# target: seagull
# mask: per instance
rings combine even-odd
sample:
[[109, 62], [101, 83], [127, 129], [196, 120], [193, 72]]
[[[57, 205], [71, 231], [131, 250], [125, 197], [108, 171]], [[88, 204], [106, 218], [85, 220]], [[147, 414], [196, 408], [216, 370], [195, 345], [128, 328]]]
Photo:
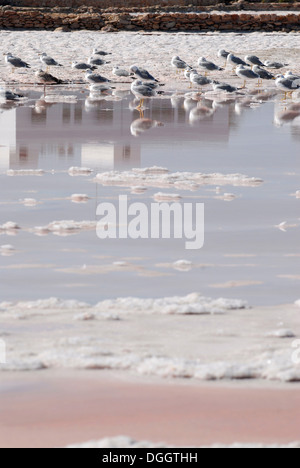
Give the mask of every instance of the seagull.
[[63, 84], [63, 81], [48, 73], [43, 71], [44, 70], [39, 70], [35, 72], [36, 77], [40, 80], [39, 81], [45, 84]]
[[255, 65], [253, 68], [253, 71], [258, 74], [261, 80], [274, 80], [275, 78], [275, 76], [271, 73], [266, 70], [259, 67], [260, 66]]
[[227, 63], [231, 63], [233, 65], [234, 69], [238, 66], [241, 65], [245, 66], [247, 65], [245, 61], [231, 53], [230, 53], [227, 58]]
[[264, 64], [267, 68], [271, 68], [278, 69], [283, 68], [287, 66], [289, 65], [285, 63], [275, 62], [277, 61], [273, 62], [269, 60], [268, 60], [264, 62]]
[[31, 68], [30, 65], [18, 57], [13, 56], [11, 53], [6, 53], [4, 54], [6, 63], [7, 63], [12, 66], [12, 70], [14, 73], [14, 69], [17, 68], [23, 68], [27, 69]]
[[140, 68], [135, 65], [133, 65], [130, 67], [130, 71], [134, 73], [135, 76], [144, 80], [146, 80], [158, 82], [158, 80], [153, 77], [147, 70]]
[[139, 80], [135, 80], [131, 85], [131, 91], [134, 96], [139, 99], [140, 99], [140, 103], [138, 107], [141, 110], [145, 98], [149, 98], [154, 97], [157, 95], [156, 90]]
[[241, 65], [237, 67], [236, 71], [236, 75], [243, 79], [244, 79], [244, 84], [242, 88], [242, 89], [246, 87], [246, 83], [247, 79], [260, 79], [260, 76], [249, 68], [247, 68], [242, 65]]
[[49, 67], [53, 66], [58, 67], [62, 67], [62, 65], [60, 64], [55, 60], [51, 57], [46, 54], [47, 53], [42, 53], [40, 57], [40, 61], [45, 65], [47, 66], [47, 72], [49, 69]]
[[230, 53], [223, 49], [219, 50], [217, 55], [218, 55], [219, 58], [224, 58], [225, 60], [225, 64], [224, 66], [226, 67], [227, 60], [228, 56]]
[[107, 83], [111, 81], [101, 75], [97, 74], [93, 74], [91, 70], [87, 70], [85, 77], [86, 81], [87, 81], [92, 84]]
[[0, 90], [0, 99], [7, 101], [16, 101], [24, 97], [24, 95], [15, 93], [11, 92], [13, 91], [5, 90], [5, 89], [1, 87]]
[[98, 68], [96, 67], [91, 65], [84, 62], [79, 62], [76, 61], [72, 62], [72, 68], [78, 70], [95, 70]]
[[213, 80], [215, 81], [212, 81], [212, 84], [214, 91], [224, 91], [228, 93], [233, 93], [238, 91], [238, 88], [226, 83], [221, 83], [217, 81]]
[[101, 66], [109, 63], [111, 62], [106, 62], [106, 61], [98, 57], [90, 57], [88, 60], [88, 64], [94, 66]]
[[284, 91], [285, 95], [285, 99], [286, 99], [288, 93], [291, 97], [293, 93], [293, 92], [299, 89], [300, 89], [300, 80], [293, 80], [286, 78], [282, 75], [277, 75], [275, 83], [277, 87], [278, 88]]
[[190, 81], [192, 85], [195, 84], [198, 86], [203, 87], [201, 86], [206, 86], [212, 82], [210, 79], [204, 76], [200, 75], [194, 70], [192, 70], [190, 76]]
[[198, 65], [206, 70], [206, 74], [209, 71], [214, 71], [216, 70], [221, 71], [224, 69], [220, 67], [212, 62], [206, 60], [206, 58], [202, 57], [200, 57], [198, 61]]
[[93, 56], [94, 55], [104, 56], [111, 55], [111, 53], [103, 51], [104, 50], [99, 50], [95, 48], [94, 47], [92, 54], [93, 52]]
[[188, 67], [188, 69], [187, 67], [184, 71], [184, 75], [187, 80], [190, 80], [190, 75], [192, 71], [192, 69]]
[[126, 77], [133, 76], [133, 73], [125, 69], [120, 68], [119, 66], [115, 66], [112, 71], [112, 74], [119, 77]]
[[264, 67], [265, 66], [263, 62], [256, 56], [252, 55], [249, 55], [245, 56], [245, 61], [251, 64], [252, 66], [255, 65], [260, 67]]
[[172, 67], [176, 69], [176, 74], [178, 71], [179, 70], [184, 70], [188, 68], [190, 68], [188, 64], [187, 66], [187, 63], [181, 59], [180, 58], [179, 56], [173, 56], [171, 63]]
[[293, 72], [289, 71], [287, 71], [284, 76], [284, 77], [289, 79], [291, 80], [295, 80], [300, 79], [300, 76], [293, 74]]

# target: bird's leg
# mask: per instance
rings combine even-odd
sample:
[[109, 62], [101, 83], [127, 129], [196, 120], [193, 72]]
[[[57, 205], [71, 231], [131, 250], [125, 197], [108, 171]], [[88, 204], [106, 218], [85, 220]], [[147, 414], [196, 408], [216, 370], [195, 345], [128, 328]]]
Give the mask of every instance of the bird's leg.
[[14, 74], [15, 70], [16, 69], [12, 67], [12, 74]]
[[241, 89], [245, 89], [246, 87], [246, 80], [244, 80], [244, 83]]
[[290, 91], [288, 94], [291, 99], [292, 99], [293, 95], [293, 91]]
[[49, 73], [49, 66], [47, 66], [46, 69], [46, 73]]

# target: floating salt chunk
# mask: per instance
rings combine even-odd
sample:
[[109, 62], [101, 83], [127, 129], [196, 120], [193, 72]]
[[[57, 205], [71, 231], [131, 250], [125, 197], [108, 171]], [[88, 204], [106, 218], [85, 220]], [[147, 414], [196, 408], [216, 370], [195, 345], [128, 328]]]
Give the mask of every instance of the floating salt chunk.
[[42, 176], [46, 173], [42, 170], [9, 170], [5, 173], [9, 176]]
[[178, 194], [172, 194], [159, 192], [155, 194], [154, 193], [153, 199], [157, 201], [179, 201], [182, 197]]
[[298, 300], [296, 300], [295, 303], [296, 306], [300, 307], [300, 299]]
[[114, 264], [112, 265], [119, 267], [124, 267], [128, 266], [128, 263], [124, 261], [117, 261], [112, 263]]
[[274, 226], [283, 232], [284, 232], [288, 231], [286, 230], [290, 228], [295, 228], [299, 226], [298, 224], [289, 224], [286, 222], [281, 222], [283, 223], [279, 223], [281, 224]]
[[179, 271], [190, 271], [192, 268], [192, 262], [185, 260], [179, 260], [173, 263], [173, 268]]
[[82, 302], [75, 300], [62, 300], [58, 298], [52, 297], [52, 298], [34, 301], [24, 301], [8, 303], [4, 303], [0, 304], [0, 307], [3, 307], [7, 309], [13, 308], [17, 309], [34, 310], [42, 309], [40, 310], [53, 310], [57, 309], [61, 310], [66, 309], [83, 309], [92, 307], [88, 303]]
[[74, 320], [79, 321], [88, 321], [95, 320], [96, 317], [95, 314], [88, 312], [83, 312], [85, 313], [76, 314], [73, 318]]
[[15, 252], [15, 248], [11, 245], [3, 245], [1, 246], [0, 247], [0, 252], [2, 256], [10, 256], [14, 254]]
[[139, 185], [150, 187], [171, 188], [186, 190], [194, 190], [201, 185], [222, 185], [245, 186], [256, 187], [263, 183], [262, 179], [247, 176], [240, 174], [226, 174], [214, 173], [210, 174], [186, 172], [169, 173], [167, 172], [151, 172], [148, 167], [147, 169], [127, 171], [114, 171], [99, 173], [96, 176], [95, 181], [106, 186], [125, 186], [129, 187]]
[[37, 205], [37, 200], [32, 198], [26, 198], [22, 200], [20, 200], [20, 203], [24, 204], [23, 205], [27, 207], [31, 207]]
[[152, 166], [154, 167], [140, 168], [133, 168], [132, 171], [137, 173], [150, 174], [162, 174], [167, 173], [170, 171], [166, 168], [165, 168], [157, 166]]
[[147, 188], [142, 186], [138, 186], [134, 187], [135, 186], [131, 187], [131, 193], [134, 194], [141, 194], [145, 192], [146, 190], [147, 192]]
[[284, 338], [293, 338], [296, 336], [291, 330], [285, 329], [280, 329], [269, 332], [265, 335], [271, 337]]
[[8, 221], [7, 223], [0, 225], [0, 234], [16, 235], [19, 230], [21, 229], [18, 225], [18, 224], [11, 221]]
[[88, 195], [84, 194], [73, 194], [71, 197], [71, 201], [74, 203], [86, 203], [89, 199]]
[[96, 228], [97, 223], [94, 221], [83, 221], [77, 222], [73, 220], [63, 220], [61, 221], [52, 221], [49, 225], [41, 227], [35, 227], [33, 231], [37, 234], [42, 235], [46, 234], [50, 232], [57, 235], [68, 235], [77, 233], [83, 230], [92, 230]]
[[295, 197], [300, 199], [300, 190], [296, 191], [296, 193], [294, 195]]
[[235, 195], [231, 193], [225, 193], [221, 196], [217, 198], [224, 200], [225, 201], [234, 201], [232, 200], [236, 199], [236, 195]]
[[68, 171], [69, 175], [72, 176], [89, 176], [93, 171], [94, 170], [86, 167], [70, 167]]

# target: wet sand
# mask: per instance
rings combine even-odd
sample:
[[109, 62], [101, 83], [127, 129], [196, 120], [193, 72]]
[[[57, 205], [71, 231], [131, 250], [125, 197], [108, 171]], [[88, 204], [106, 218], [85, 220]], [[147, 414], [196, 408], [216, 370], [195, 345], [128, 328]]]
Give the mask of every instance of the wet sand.
[[75, 377], [73, 373], [8, 374], [1, 379], [0, 424], [0, 447], [62, 447], [69, 444], [121, 435], [128, 435], [138, 440], [144, 439], [176, 446], [195, 446], [210, 445], [214, 443], [272, 443], [285, 444], [299, 439], [300, 398], [299, 386], [283, 387], [270, 384], [262, 386], [240, 383], [234, 385], [197, 384], [148, 381], [138, 379], [126, 380], [119, 374], [85, 372]]

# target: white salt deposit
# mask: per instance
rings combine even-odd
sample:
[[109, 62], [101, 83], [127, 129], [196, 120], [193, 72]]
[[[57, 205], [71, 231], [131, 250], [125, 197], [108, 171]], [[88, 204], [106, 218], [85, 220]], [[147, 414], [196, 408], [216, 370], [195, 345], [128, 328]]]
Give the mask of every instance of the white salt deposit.
[[72, 176], [89, 176], [93, 171], [94, 170], [86, 167], [70, 167], [68, 171], [69, 175]]
[[[113, 437], [108, 437], [98, 440], [93, 440], [82, 443], [71, 444], [64, 448], [81, 448], [79, 449], [90, 448], [98, 449], [105, 448], [130, 448], [134, 449], [141, 448], [177, 448], [174, 446], [168, 445], [162, 442], [158, 443], [145, 440], [139, 441], [127, 436], [117, 436]], [[295, 441], [287, 444], [281, 444], [243, 443], [236, 442], [230, 445], [222, 444], [214, 444], [210, 446], [201, 446], [201, 442], [197, 447], [191, 446], [185, 446], [185, 448], [210, 448], [214, 449], [218, 448], [229, 449], [253, 448], [260, 449], [293, 449], [300, 448], [300, 442]]]
[[220, 314], [224, 313], [229, 310], [238, 309], [243, 309], [248, 307], [247, 302], [240, 300], [216, 299], [207, 298], [197, 293], [193, 293], [183, 297], [177, 296], [158, 299], [123, 298], [119, 298], [114, 300], [106, 300], [98, 303], [95, 308], [100, 311], [106, 311], [130, 314], [140, 313], [155, 314], [177, 314], [181, 315]]
[[266, 336], [281, 338], [293, 338], [296, 336], [291, 330], [285, 329], [277, 329], [279, 330], [274, 330], [270, 332], [268, 332]]
[[79, 309], [88, 308], [91, 306], [86, 303], [74, 300], [63, 300], [56, 298], [51, 298], [47, 299], [34, 301], [7, 302], [0, 303], [0, 308], [7, 309], [14, 309], [33, 310], [31, 309], [40, 310], [54, 310], [58, 309], [62, 310], [67, 309]]
[[178, 201], [182, 198], [179, 194], [175, 194], [158, 192], [159, 193], [154, 194], [153, 198], [154, 198], [155, 201]]
[[22, 200], [19, 201], [25, 206], [28, 207], [36, 206], [37, 204], [37, 200], [32, 198], [26, 198]]
[[39, 169], [33, 170], [34, 169], [30, 170], [29, 169], [27, 170], [9, 170], [5, 173], [9, 176], [42, 176], [46, 173], [42, 170], [37, 170]]
[[71, 201], [74, 203], [86, 203], [89, 199], [88, 195], [84, 194], [73, 194], [71, 197]]
[[4, 245], [0, 246], [0, 250], [1, 256], [11, 256], [15, 253], [15, 249], [12, 245], [6, 244], [8, 245]]
[[54, 235], [65, 236], [75, 234], [81, 231], [94, 230], [96, 227], [97, 223], [93, 221], [82, 221], [78, 222], [73, 220], [63, 220], [59, 221], [54, 221], [49, 224], [45, 226], [38, 226], [33, 229], [33, 232], [38, 235], [45, 235], [49, 233], [53, 233]]
[[20, 228], [17, 223], [13, 222], [6, 222], [5, 224], [1, 225], [0, 226], [0, 232], [3, 231], [19, 230]]
[[149, 187], [174, 188], [185, 190], [194, 190], [201, 185], [222, 185], [245, 186], [253, 187], [261, 185], [263, 181], [262, 179], [239, 174], [228, 174], [226, 175], [218, 173], [209, 174], [186, 172], [169, 173], [166, 169], [152, 168], [147, 168], [143, 169], [134, 169], [131, 171], [113, 171], [96, 174], [95, 182], [105, 185], [114, 186], [112, 185], [129, 187], [136, 185]]
[[173, 268], [178, 271], [190, 271], [192, 268], [192, 262], [185, 260], [179, 260], [173, 263]]

